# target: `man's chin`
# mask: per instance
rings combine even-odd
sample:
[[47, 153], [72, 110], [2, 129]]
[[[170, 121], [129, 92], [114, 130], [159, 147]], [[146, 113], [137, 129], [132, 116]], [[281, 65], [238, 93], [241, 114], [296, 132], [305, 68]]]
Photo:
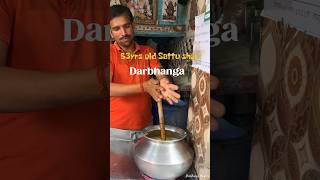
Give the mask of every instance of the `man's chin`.
[[120, 46], [124, 48], [128, 48], [133, 44], [131, 43], [119, 43]]

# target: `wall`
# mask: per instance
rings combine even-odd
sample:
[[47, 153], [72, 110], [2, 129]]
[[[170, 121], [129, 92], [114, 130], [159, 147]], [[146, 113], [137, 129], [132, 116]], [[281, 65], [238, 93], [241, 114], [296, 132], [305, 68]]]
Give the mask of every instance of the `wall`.
[[320, 180], [320, 81], [320, 39], [305, 34], [283, 24], [281, 22], [267, 21], [263, 31], [263, 41], [261, 55], [259, 94], [258, 116], [256, 124], [254, 139], [252, 150], [250, 180]]

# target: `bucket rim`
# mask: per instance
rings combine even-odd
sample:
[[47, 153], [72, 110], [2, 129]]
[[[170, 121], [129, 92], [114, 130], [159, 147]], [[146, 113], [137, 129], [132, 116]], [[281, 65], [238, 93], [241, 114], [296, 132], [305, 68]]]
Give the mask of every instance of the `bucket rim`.
[[176, 139], [170, 140], [164, 140], [166, 141], [151, 138], [147, 136], [150, 132], [157, 130], [160, 130], [160, 125], [152, 125], [147, 127], [143, 130], [144, 134], [143, 137], [153, 142], [166, 144], [171, 143], [173, 143], [178, 142], [184, 140], [187, 136], [187, 132], [184, 130], [180, 128], [168, 125], [165, 125], [165, 129], [166, 131], [170, 131], [176, 133], [178, 133], [180, 137]]

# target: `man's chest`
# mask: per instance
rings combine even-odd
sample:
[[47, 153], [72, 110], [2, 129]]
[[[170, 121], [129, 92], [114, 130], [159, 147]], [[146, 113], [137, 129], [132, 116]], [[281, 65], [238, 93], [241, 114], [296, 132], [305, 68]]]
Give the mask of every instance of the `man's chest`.
[[148, 79], [149, 77], [147, 70], [149, 67], [150, 69], [150, 62], [144, 59], [127, 60], [118, 58], [115, 64], [114, 69], [114, 80], [125, 83], [126, 82], [130, 83], [133, 82], [139, 82], [141, 78], [144, 80]]

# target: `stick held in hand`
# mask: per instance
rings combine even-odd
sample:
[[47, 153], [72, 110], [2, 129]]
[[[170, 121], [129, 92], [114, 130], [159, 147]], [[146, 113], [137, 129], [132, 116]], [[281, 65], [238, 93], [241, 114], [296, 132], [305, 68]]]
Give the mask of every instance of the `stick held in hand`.
[[161, 136], [160, 135], [161, 139], [162, 140], [166, 140], [165, 126], [164, 122], [163, 109], [162, 104], [162, 100], [161, 100], [157, 102], [158, 110], [159, 118], [160, 122], [160, 126]]

